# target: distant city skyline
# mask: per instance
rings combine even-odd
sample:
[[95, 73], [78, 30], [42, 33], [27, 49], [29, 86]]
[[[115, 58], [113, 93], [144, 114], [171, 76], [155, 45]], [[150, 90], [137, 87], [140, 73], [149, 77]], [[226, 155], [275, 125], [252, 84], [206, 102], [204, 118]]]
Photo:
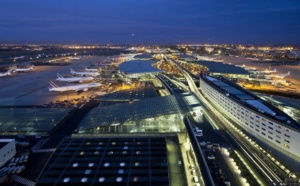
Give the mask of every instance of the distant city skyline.
[[43, 43], [80, 44], [145, 44], [216, 43], [239, 44], [269, 44], [300, 45], [300, 34], [300, 1], [294, 0], [260, 0], [246, 1], [230, 0], [225, 2], [221, 0], [153, 0], [149, 1], [133, 0], [105, 0], [101, 1], [93, 0], [84, 1], [76, 0], [72, 1], [46, 0], [41, 1], [37, 0], [1, 0], [0, 15], [0, 43], [34, 43], [39, 44]]

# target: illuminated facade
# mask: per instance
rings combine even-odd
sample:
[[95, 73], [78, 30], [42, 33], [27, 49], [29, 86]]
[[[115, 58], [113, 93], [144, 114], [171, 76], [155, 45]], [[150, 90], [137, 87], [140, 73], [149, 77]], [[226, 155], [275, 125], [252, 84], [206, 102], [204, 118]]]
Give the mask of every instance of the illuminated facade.
[[284, 162], [290, 165], [292, 169], [299, 171], [300, 150], [299, 146], [300, 136], [300, 125], [297, 123], [284, 113], [278, 109], [261, 100], [255, 96], [247, 92], [236, 85], [234, 85], [224, 79], [218, 79], [205, 75], [201, 75], [200, 80], [200, 85], [201, 91], [214, 106], [222, 113], [232, 120], [250, 134], [263, 143], [269, 150], [269, 146], [273, 150], [279, 159], [283, 159]]

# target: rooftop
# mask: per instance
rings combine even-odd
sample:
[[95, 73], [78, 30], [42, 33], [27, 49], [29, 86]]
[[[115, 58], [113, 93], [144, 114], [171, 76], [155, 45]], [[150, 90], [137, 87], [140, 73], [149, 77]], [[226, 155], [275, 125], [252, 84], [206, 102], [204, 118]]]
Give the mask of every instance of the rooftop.
[[7, 142], [0, 142], [0, 149], [1, 149], [9, 143]]
[[207, 66], [207, 67], [209, 70], [209, 72], [217, 73], [230, 74], [245, 74], [245, 75], [249, 74], [249, 72], [243, 68], [228, 64], [220, 62], [208, 61], [195, 61], [195, 63], [197, 63], [201, 65]]
[[148, 54], [139, 54], [141, 55], [137, 55], [133, 58], [140, 59], [153, 59], [152, 55]]
[[188, 59], [192, 60], [196, 58], [195, 57], [191, 55], [184, 54], [180, 54], [178, 58], [181, 59]]
[[266, 102], [260, 99], [256, 96], [236, 85], [234, 85], [230, 82], [223, 78], [216, 78], [205, 75], [200, 75], [205, 78], [201, 78], [205, 80], [216, 87], [225, 94], [233, 98], [237, 101], [244, 105], [245, 105], [255, 111], [265, 115], [286, 125], [295, 129], [300, 130], [300, 125], [290, 117], [282, 111]]
[[[191, 93], [184, 93], [167, 96], [149, 98], [145, 98], [141, 100], [132, 102], [122, 103], [95, 108], [88, 113], [86, 117], [82, 120], [77, 129], [79, 131], [90, 129], [98, 129], [92, 131], [92, 133], [111, 132], [125, 133], [130, 132], [180, 132], [183, 128], [182, 122], [180, 116], [183, 114], [199, 109], [201, 106], [199, 100]], [[106, 132], [103, 127], [110, 127], [113, 126], [113, 128], [108, 128]], [[161, 123], [165, 123], [165, 125], [161, 127]]]
[[0, 149], [7, 145], [9, 143], [15, 140], [13, 139], [0, 139]]
[[154, 61], [152, 60], [131, 60], [133, 61], [128, 61], [123, 63], [119, 65], [119, 69], [125, 73], [126, 74], [138, 74], [147, 73], [151, 73], [164, 72], [160, 70], [159, 70], [151, 65]]
[[68, 138], [64, 139], [55, 152], [41, 175], [37, 185], [92, 185], [170, 185], [169, 177], [168, 162], [166, 139], [163, 137], [152, 137], [110, 138]]

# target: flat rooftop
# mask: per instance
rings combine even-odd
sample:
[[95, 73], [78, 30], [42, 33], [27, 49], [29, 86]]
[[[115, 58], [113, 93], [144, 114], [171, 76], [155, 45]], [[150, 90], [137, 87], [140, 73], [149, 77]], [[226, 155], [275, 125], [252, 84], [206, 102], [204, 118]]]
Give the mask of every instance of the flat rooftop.
[[194, 56], [185, 54], [181, 54], [177, 57], [180, 59], [186, 59], [193, 60], [196, 58]]
[[153, 59], [152, 55], [148, 54], [139, 54], [141, 55], [137, 55], [133, 58], [140, 59]]
[[243, 69], [243, 68], [228, 64], [220, 62], [208, 61], [194, 61], [194, 62], [207, 67], [209, 70], [209, 72], [215, 73], [232, 74], [243, 74], [247, 75], [250, 74], [247, 70]]
[[133, 60], [131, 61], [127, 61], [119, 65], [119, 69], [126, 74], [138, 74], [149, 73], [153, 73], [164, 72], [156, 68], [151, 65], [154, 61], [152, 60]]
[[170, 185], [169, 176], [169, 166], [168, 162], [166, 138], [162, 137], [151, 137], [113, 138], [67, 138], [63, 140], [53, 155], [42, 173], [37, 185], [124, 185], [147, 185], [151, 186], [166, 185]]
[[13, 139], [0, 139], [0, 150], [2, 148], [11, 142], [15, 140]]
[[10, 142], [1, 142], [0, 140], [0, 149], [1, 149], [9, 143]]

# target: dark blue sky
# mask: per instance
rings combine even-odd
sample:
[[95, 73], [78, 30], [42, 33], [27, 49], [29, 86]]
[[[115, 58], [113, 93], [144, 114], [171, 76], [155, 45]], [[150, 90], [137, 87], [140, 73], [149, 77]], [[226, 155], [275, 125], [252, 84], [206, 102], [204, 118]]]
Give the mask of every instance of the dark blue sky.
[[147, 43], [151, 44], [178, 43], [222, 43], [269, 44], [300, 44], [300, 0], [186, 0], [0, 0], [0, 43], [22, 43], [26, 42], [35, 43], [78, 43], [86, 44], [90, 43], [105, 44], [109, 43], [116, 44], [140, 44]]

